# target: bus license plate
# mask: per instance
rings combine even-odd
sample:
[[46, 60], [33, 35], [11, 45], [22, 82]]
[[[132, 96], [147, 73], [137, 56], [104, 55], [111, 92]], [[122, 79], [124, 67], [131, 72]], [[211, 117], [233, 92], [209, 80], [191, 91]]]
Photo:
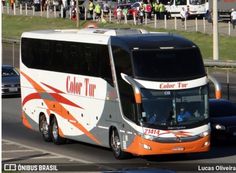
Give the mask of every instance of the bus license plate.
[[178, 146], [171, 149], [174, 151], [184, 151], [185, 149], [185, 148], [181, 146]]
[[9, 92], [17, 92], [19, 90], [15, 87], [11, 88], [9, 88]]

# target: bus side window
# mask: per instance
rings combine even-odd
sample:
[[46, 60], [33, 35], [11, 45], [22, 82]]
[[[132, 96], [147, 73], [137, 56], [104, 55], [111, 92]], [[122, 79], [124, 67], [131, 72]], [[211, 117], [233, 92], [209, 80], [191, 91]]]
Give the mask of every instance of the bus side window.
[[96, 76], [98, 76], [98, 66], [97, 68], [98, 63], [97, 52], [97, 45], [86, 44], [88, 45], [85, 45], [84, 50], [84, 56], [86, 63], [86, 68], [85, 75]]
[[22, 62], [28, 67], [31, 67], [32, 63], [32, 62], [34, 58], [32, 54], [33, 54], [33, 49], [35, 48], [31, 45], [33, 45], [33, 41], [35, 41], [33, 39], [23, 38], [22, 39], [21, 49], [22, 55], [21, 53], [22, 58]]
[[63, 66], [64, 63], [62, 63], [63, 57], [63, 47], [62, 43], [58, 42], [55, 42], [53, 49], [54, 50], [53, 53], [54, 51], [53, 60], [52, 66], [53, 70], [57, 71], [61, 71], [64, 69], [60, 66]]
[[51, 63], [52, 57], [51, 59], [50, 43], [52, 42], [47, 41], [49, 42], [41, 41], [39, 54], [40, 63], [39, 66], [40, 67], [43, 69], [47, 70], [52, 65]]
[[32, 60], [31, 67], [34, 68], [39, 69], [41, 66], [41, 62], [44, 60], [40, 59], [43, 57], [41, 57], [39, 52], [41, 51], [42, 47], [42, 41], [40, 40], [34, 40], [32, 43], [32, 50], [31, 54], [32, 56]]
[[132, 76], [131, 57], [130, 59], [129, 53], [122, 49], [118, 47], [114, 47], [112, 48], [114, 59], [115, 67], [117, 79], [117, 83], [118, 83], [120, 99], [123, 113], [127, 118], [135, 122], [136, 120], [135, 118], [136, 110], [134, 98], [134, 92], [132, 86], [122, 79], [121, 74], [122, 73], [124, 73], [129, 76]]
[[112, 75], [111, 68], [109, 55], [108, 48], [107, 46], [101, 45], [103, 46], [99, 46], [99, 51], [98, 49], [99, 58], [98, 56], [99, 62], [99, 72], [100, 76], [104, 79], [112, 86], [114, 86], [113, 79], [112, 80]]
[[78, 66], [80, 58], [79, 57], [80, 53], [79, 55], [78, 45], [77, 45], [73, 43], [69, 45], [68, 56], [67, 61], [68, 59], [67, 64], [67, 72], [71, 73], [78, 74]]

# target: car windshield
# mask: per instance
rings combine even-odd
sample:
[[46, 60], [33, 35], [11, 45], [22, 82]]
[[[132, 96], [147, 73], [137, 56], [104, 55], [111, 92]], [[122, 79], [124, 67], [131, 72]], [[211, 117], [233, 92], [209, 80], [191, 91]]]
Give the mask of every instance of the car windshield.
[[3, 66], [2, 71], [2, 77], [16, 76], [19, 74], [12, 68], [4, 68]]
[[208, 119], [208, 100], [207, 87], [205, 86], [184, 90], [165, 90], [165, 91], [145, 89], [141, 89], [142, 97], [142, 117], [145, 117], [143, 122], [144, 126], [156, 128], [154, 127], [161, 127], [159, 126], [167, 127], [170, 129], [173, 127], [178, 127], [183, 126], [183, 127], [196, 124]]

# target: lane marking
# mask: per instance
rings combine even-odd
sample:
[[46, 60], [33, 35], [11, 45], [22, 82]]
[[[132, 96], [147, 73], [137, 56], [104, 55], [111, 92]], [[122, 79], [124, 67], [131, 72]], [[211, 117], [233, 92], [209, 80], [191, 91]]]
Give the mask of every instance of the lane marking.
[[[57, 158], [60, 159], [65, 157], [51, 156], [37, 156], [35, 157], [31, 157], [30, 160], [33, 160], [38, 159], [36, 160], [45, 159], [43, 160], [48, 159], [53, 159]], [[7, 158], [3, 158], [2, 162], [3, 160], [3, 162], [9, 160], [13, 160], [16, 158], [10, 157], [5, 157]], [[26, 155], [25, 157], [27, 157]]]
[[23, 150], [6, 150], [1, 152], [4, 153], [10, 153], [23, 152], [35, 152], [35, 150], [27, 149]]
[[13, 141], [4, 139], [2, 139], [2, 142], [5, 142], [9, 144], [14, 144], [21, 147], [26, 148], [30, 150], [40, 151], [41, 152], [45, 153], [49, 153], [56, 156], [61, 158], [65, 158], [72, 161], [75, 161], [83, 163], [91, 164], [95, 164], [96, 163], [92, 162], [82, 159], [79, 159], [74, 157], [68, 156], [61, 154], [60, 154], [50, 151], [42, 149], [41, 149], [34, 147], [22, 144], [18, 142]]

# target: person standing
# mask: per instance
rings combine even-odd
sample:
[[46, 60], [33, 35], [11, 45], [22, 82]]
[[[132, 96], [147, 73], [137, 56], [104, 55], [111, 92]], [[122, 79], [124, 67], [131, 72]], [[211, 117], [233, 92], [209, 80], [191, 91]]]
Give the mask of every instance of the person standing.
[[183, 6], [180, 12], [182, 24], [183, 27], [184, 25], [184, 23], [187, 18], [187, 12]]
[[138, 12], [139, 12], [138, 15], [139, 13], [140, 24], [143, 24], [144, 10], [142, 3], [141, 5]]
[[231, 14], [231, 21], [233, 28], [234, 29], [235, 29], [236, 21], [236, 13], [235, 9], [230, 10], [232, 11]]
[[101, 15], [101, 7], [99, 3], [98, 2], [95, 6], [96, 19], [99, 21], [100, 21]]
[[103, 13], [105, 18], [108, 18], [108, 16], [110, 8], [107, 0], [103, 3]]
[[159, 7], [160, 19], [164, 19], [165, 12], [166, 10], [164, 4], [161, 2], [160, 1]]
[[152, 10], [152, 5], [150, 1], [151, 0], [148, 0], [148, 2], [145, 7], [147, 9], [145, 10], [147, 14], [147, 18], [151, 20], [152, 18], [151, 14]]
[[116, 11], [117, 15], [117, 23], [120, 23], [121, 21], [122, 14], [122, 10], [120, 6], [119, 6]]
[[11, 9], [13, 10], [14, 9], [14, 5], [15, 1], [14, 0], [10, 0]]
[[159, 1], [157, 1], [154, 8], [155, 13], [157, 17], [157, 19], [160, 19], [160, 14]]
[[91, 18], [92, 20], [93, 16], [94, 5], [92, 0], [89, 0], [89, 6], [88, 4], [89, 7], [88, 8], [90, 17], [89, 15], [90, 20]]

